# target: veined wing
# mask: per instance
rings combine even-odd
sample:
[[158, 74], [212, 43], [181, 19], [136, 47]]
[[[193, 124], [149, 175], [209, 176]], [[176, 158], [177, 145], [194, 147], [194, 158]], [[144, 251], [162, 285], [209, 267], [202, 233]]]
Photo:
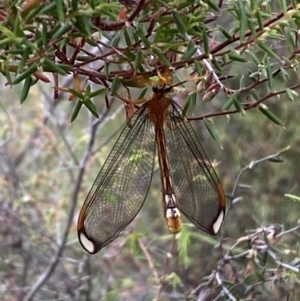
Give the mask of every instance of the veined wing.
[[173, 101], [170, 110], [169, 120], [165, 124], [165, 129], [167, 144], [171, 167], [177, 204], [181, 212], [194, 224], [200, 229], [210, 234], [215, 235], [219, 230], [225, 216], [225, 195], [221, 184], [197, 136], [190, 123], [182, 118], [182, 109]]
[[119, 234], [134, 218], [140, 210], [146, 198], [150, 185], [153, 173], [155, 154], [155, 131], [152, 123], [147, 117], [147, 102], [133, 115], [130, 121], [131, 127], [126, 126], [123, 130], [97, 177], [87, 197], [79, 215], [78, 226], [78, 235], [81, 245], [90, 253], [95, 253], [115, 239]]

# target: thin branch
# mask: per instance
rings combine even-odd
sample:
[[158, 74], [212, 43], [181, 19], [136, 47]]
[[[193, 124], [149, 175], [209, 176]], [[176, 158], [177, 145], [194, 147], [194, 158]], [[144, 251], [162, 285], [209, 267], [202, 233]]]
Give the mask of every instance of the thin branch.
[[[74, 215], [77, 204], [78, 197], [85, 172], [87, 164], [91, 156], [93, 147], [96, 139], [96, 134], [99, 123], [95, 123], [91, 125], [90, 132], [90, 138], [87, 144], [86, 148], [85, 153], [80, 163], [79, 172], [76, 180], [74, 189], [73, 193], [71, 197], [68, 218], [65, 230], [64, 230], [61, 243], [55, 253], [49, 265], [42, 275], [41, 273], [39, 278], [25, 297], [23, 301], [31, 301], [40, 288], [43, 286], [50, 277], [54, 271], [56, 267], [59, 262], [64, 250], [67, 240], [71, 226], [73, 222]], [[106, 109], [103, 114], [106, 114]]]

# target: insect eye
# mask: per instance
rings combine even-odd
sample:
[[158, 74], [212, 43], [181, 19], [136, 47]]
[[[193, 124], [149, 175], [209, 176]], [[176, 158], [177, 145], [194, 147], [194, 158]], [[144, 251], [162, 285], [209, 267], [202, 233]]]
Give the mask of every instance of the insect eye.
[[160, 88], [156, 85], [152, 87], [153, 94], [154, 93], [160, 93], [158, 92], [162, 89]]

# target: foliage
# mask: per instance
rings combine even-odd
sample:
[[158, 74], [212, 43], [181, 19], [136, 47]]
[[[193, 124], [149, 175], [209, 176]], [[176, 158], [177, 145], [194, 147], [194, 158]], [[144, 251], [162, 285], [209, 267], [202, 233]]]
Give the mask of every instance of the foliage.
[[[29, 1], [3, 1], [0, 12], [0, 63], [3, 83], [13, 88], [14, 94], [3, 88], [1, 92], [0, 207], [1, 228], [0, 275], [3, 300], [133, 300], [258, 300], [297, 300], [299, 296], [299, 210], [299, 131], [295, 114], [298, 110], [300, 5], [295, 1], [276, 0], [270, 1], [156, 1], [135, 0], [111, 1], [47, 1], [33, 0]], [[204, 120], [207, 130], [195, 127], [202, 136], [208, 154], [222, 162], [216, 168], [228, 193], [230, 206], [221, 236], [217, 239], [199, 232], [188, 223], [184, 224], [183, 231], [175, 237], [167, 233], [157, 201], [161, 199], [159, 177], [154, 177], [150, 193], [142, 212], [120, 236], [98, 255], [91, 257], [84, 254], [77, 241], [75, 225], [79, 208], [112, 145], [119, 122], [116, 117], [123, 108], [117, 104], [123, 102], [129, 116], [135, 108], [131, 101], [147, 97], [151, 83], [159, 70], [167, 67], [174, 71], [177, 83], [188, 79], [177, 94], [178, 101], [187, 100], [184, 108], [190, 120]], [[21, 108], [16, 106], [16, 97], [22, 104]]]

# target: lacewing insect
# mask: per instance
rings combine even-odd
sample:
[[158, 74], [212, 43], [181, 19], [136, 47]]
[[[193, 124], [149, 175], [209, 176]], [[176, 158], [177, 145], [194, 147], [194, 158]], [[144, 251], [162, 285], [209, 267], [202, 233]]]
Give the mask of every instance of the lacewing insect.
[[153, 86], [153, 94], [133, 115], [123, 130], [100, 171], [81, 209], [78, 222], [78, 235], [80, 243], [87, 252], [94, 254], [114, 240], [125, 227], [129, 225], [141, 209], [148, 193], [150, 186], [154, 168], [156, 149], [157, 151], [161, 177], [162, 191], [165, 218], [170, 232], [175, 233], [179, 232], [181, 228], [181, 213], [198, 228], [203, 231], [215, 236], [220, 229], [225, 216], [225, 195], [221, 184], [196, 134], [191, 125], [184, 117], [181, 108], [169, 95], [175, 86], [169, 85], [171, 80], [160, 77], [160, 84]]

